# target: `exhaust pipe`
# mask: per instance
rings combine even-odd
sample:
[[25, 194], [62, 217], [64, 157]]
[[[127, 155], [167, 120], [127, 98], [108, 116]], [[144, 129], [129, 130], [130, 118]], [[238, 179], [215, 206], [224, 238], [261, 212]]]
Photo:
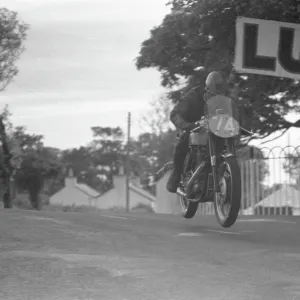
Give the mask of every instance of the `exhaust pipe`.
[[186, 200], [193, 202], [198, 202], [198, 199], [192, 199], [188, 198], [186, 193], [180, 188], [177, 189], [177, 194], [185, 198], [186, 198]]
[[186, 193], [180, 188], [177, 189], [177, 194], [183, 197], [186, 197]]

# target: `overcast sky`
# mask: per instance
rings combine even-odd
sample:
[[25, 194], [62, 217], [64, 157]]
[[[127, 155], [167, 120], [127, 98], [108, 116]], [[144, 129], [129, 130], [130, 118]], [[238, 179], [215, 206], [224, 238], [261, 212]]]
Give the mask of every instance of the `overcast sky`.
[[[165, 0], [1, 0], [1, 6], [17, 11], [22, 19], [31, 26], [26, 43], [26, 50], [18, 63], [20, 73], [4, 93], [0, 93], [0, 108], [8, 103], [13, 113], [13, 120], [16, 125], [26, 125], [30, 132], [44, 134], [46, 145], [63, 148], [74, 147], [85, 144], [92, 139], [90, 126], [120, 126], [126, 130], [127, 111], [133, 111], [133, 133], [139, 132], [137, 117], [147, 109], [149, 101], [159, 96], [163, 90], [160, 86], [160, 73], [155, 70], [136, 71], [133, 60], [138, 54], [141, 42], [149, 37], [149, 30], [159, 24], [169, 8], [165, 6]], [[291, 145], [299, 145], [299, 130], [293, 129], [289, 131]], [[287, 145], [288, 138], [287, 134], [280, 139], [265, 146]], [[295, 121], [299, 116], [292, 116]], [[253, 143], [259, 145], [260, 141]]]
[[[44, 134], [46, 144], [61, 148], [74, 147], [85, 144], [92, 139], [90, 126], [120, 126], [126, 128], [127, 111], [132, 111], [134, 121], [139, 114], [148, 109], [148, 102], [158, 96], [163, 90], [160, 86], [160, 73], [155, 70], [136, 71], [134, 59], [138, 54], [141, 42], [149, 37], [149, 30], [159, 24], [169, 9], [165, 5], [163, 0], [24, 0], [1, 0], [1, 6], [17, 11], [22, 19], [30, 25], [25, 51], [18, 63], [19, 74], [4, 93], [0, 94], [0, 104], [2, 108], [7, 102], [13, 114], [13, 120], [16, 125], [26, 125], [30, 132]], [[133, 122], [135, 131], [138, 131], [137, 122]]]

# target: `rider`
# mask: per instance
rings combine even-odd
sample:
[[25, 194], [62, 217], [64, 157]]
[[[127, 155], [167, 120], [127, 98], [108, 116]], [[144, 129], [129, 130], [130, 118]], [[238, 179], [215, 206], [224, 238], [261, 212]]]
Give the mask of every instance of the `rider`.
[[176, 143], [173, 159], [173, 170], [166, 187], [170, 193], [176, 193], [179, 183], [184, 162], [188, 149], [189, 131], [199, 126], [196, 122], [200, 120], [204, 115], [204, 106], [207, 99], [215, 95], [224, 94], [228, 91], [228, 81], [222, 72], [212, 71], [207, 77], [205, 83], [205, 89], [200, 92], [203, 94], [203, 99], [199, 99], [189, 98], [178, 103], [171, 112], [170, 118], [177, 130], [177, 145]]

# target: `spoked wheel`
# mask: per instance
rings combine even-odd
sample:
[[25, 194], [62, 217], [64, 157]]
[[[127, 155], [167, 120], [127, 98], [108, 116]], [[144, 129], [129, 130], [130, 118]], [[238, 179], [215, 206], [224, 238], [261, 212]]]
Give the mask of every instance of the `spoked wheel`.
[[236, 221], [239, 213], [241, 202], [241, 177], [240, 168], [237, 161], [236, 157], [229, 157], [222, 163], [220, 168], [224, 170], [219, 182], [220, 186], [220, 193], [215, 194], [214, 208], [217, 219], [221, 226], [227, 228], [232, 226]]
[[[187, 199], [185, 198], [187, 197], [180, 196], [180, 201], [182, 208], [182, 214], [184, 218], [189, 219], [193, 218], [195, 215], [198, 209], [199, 202], [194, 202]], [[192, 154], [188, 153], [185, 159], [184, 166], [181, 179], [182, 187], [186, 186], [186, 185], [188, 181], [191, 177], [193, 173], [191, 167], [191, 155]]]

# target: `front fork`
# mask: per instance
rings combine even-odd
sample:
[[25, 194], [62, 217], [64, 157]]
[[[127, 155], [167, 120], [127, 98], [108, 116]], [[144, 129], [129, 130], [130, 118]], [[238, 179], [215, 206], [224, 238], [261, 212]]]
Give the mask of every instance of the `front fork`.
[[[225, 140], [221, 140], [223, 141], [219, 144], [217, 140], [215, 141], [212, 139], [216, 138], [210, 134], [209, 135], [209, 151], [211, 163], [213, 182], [215, 192], [219, 193], [220, 191], [220, 184], [219, 186], [220, 178], [225, 174], [223, 174], [225, 170], [221, 169], [220, 170], [222, 155], [221, 157], [221, 152], [225, 144]], [[228, 149], [228, 155], [232, 156], [236, 155], [234, 139], [227, 139]], [[216, 146], [216, 145], [218, 145], [218, 150]], [[218, 157], [219, 159], [216, 158]], [[219, 173], [218, 171], [219, 168]]]
[[212, 139], [213, 139], [212, 135], [210, 133], [208, 139], [209, 148], [210, 160], [211, 164], [213, 181], [214, 191], [218, 193], [220, 192], [219, 179], [218, 173], [217, 170], [216, 151], [216, 147], [215, 144]]

